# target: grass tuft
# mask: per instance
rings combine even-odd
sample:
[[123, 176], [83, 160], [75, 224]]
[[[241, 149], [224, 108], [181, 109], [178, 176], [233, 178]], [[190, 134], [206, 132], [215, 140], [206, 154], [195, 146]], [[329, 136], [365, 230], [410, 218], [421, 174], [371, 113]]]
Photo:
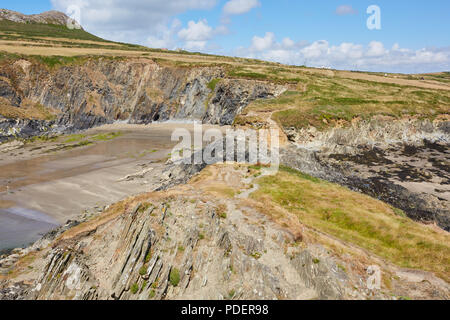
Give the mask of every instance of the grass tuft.
[[170, 273], [169, 280], [171, 284], [173, 287], [177, 287], [180, 281], [180, 273], [178, 269], [173, 267]]
[[214, 79], [210, 81], [207, 86], [211, 91], [215, 91], [216, 86], [220, 81], [222, 79]]
[[130, 289], [131, 293], [135, 295], [136, 294], [138, 293], [139, 289], [139, 287], [137, 283], [134, 283], [131, 287]]

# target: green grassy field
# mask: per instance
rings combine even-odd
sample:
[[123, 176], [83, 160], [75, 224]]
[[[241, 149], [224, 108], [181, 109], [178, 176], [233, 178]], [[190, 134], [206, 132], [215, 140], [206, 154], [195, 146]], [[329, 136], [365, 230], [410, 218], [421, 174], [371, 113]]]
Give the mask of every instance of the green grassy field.
[[[387, 116], [397, 119], [408, 116], [412, 116], [420, 118], [433, 119], [440, 115], [448, 114], [450, 110], [450, 90], [438, 90], [356, 79], [341, 78], [318, 74], [305, 73], [298, 70], [295, 80], [301, 86], [303, 90], [289, 90], [277, 99], [256, 101], [247, 108], [242, 115], [236, 119], [237, 124], [244, 120], [250, 112], [259, 113], [272, 112], [274, 120], [284, 127], [304, 128], [309, 126], [313, 126], [319, 129], [324, 129], [340, 121], [348, 125], [354, 118], [370, 119], [377, 115]], [[285, 80], [292, 82], [294, 78], [290, 77]]]

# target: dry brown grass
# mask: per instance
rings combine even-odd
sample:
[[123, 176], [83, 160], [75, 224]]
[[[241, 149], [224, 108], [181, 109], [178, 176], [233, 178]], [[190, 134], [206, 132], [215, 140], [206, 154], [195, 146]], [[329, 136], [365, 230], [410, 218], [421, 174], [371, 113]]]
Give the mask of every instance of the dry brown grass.
[[0, 115], [6, 118], [15, 119], [25, 119], [48, 120], [53, 120], [58, 113], [58, 111], [50, 108], [47, 108], [38, 103], [34, 103], [30, 101], [24, 101], [20, 107], [16, 107], [11, 105], [4, 98], [0, 98]]
[[85, 55], [108, 56], [138, 57], [147, 53], [144, 51], [127, 51], [116, 49], [92, 48], [83, 48], [51, 47], [51, 48], [43, 46], [31, 46], [9, 45], [2, 43], [0, 45], [0, 51], [17, 54], [31, 55], [48, 56], [64, 56], [71, 57]]
[[[0, 280], [5, 280], [12, 279], [16, 278], [20, 276], [21, 277], [27, 278], [27, 274], [33, 272], [31, 265], [32, 265], [34, 261], [42, 256], [42, 252], [32, 252], [22, 257], [16, 262], [14, 266], [7, 275], [1, 275], [0, 273]], [[30, 285], [33, 282], [31, 281]]]
[[113, 205], [107, 210], [98, 216], [90, 220], [72, 228], [63, 233], [56, 241], [63, 241], [75, 238], [80, 235], [85, 234], [91, 232], [95, 230], [99, 227], [113, 220], [126, 212], [131, 209], [133, 204], [137, 204], [136, 199], [130, 198], [117, 203]]

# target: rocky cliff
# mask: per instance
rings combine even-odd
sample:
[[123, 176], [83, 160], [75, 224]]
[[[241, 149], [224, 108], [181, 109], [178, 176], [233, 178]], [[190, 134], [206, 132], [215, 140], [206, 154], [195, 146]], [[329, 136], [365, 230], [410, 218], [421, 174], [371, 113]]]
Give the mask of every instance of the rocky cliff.
[[65, 132], [85, 129], [100, 125], [117, 121], [124, 121], [137, 124], [146, 124], [156, 121], [178, 120], [183, 121], [200, 121], [206, 123], [226, 125], [233, 123], [235, 117], [254, 99], [275, 97], [285, 91], [284, 87], [260, 81], [226, 78], [224, 70], [219, 67], [200, 67], [184, 68], [172, 66], [162, 66], [149, 59], [127, 59], [99, 58], [83, 60], [79, 63], [53, 68], [31, 61], [21, 60], [5, 63], [0, 67], [0, 97], [3, 105], [20, 109], [27, 105], [41, 106], [52, 112], [54, 119], [16, 119], [6, 118], [0, 119], [0, 141], [14, 136], [27, 137], [51, 131], [60, 131]]
[[[144, 194], [108, 207], [103, 213], [74, 222], [50, 233], [31, 247], [17, 251], [0, 261], [0, 267], [7, 269], [11, 282], [0, 283], [0, 299], [60, 299], [91, 300], [230, 299], [391, 299], [406, 296], [422, 299], [448, 299], [448, 284], [429, 273], [402, 269], [386, 263], [374, 256], [312, 230], [287, 216], [283, 227], [264, 212], [257, 202], [248, 197], [248, 193], [258, 188], [252, 171], [246, 166], [236, 165], [209, 166], [198, 175], [194, 174], [203, 167], [194, 168], [184, 179], [194, 176], [189, 183], [166, 189], [174, 183], [174, 178], [182, 176], [187, 170], [179, 165], [169, 166], [165, 172], [156, 172], [161, 178], [163, 191]], [[368, 281], [372, 273], [371, 265], [380, 266], [388, 279], [389, 287], [383, 286], [383, 290], [371, 288]], [[322, 241], [329, 244], [333, 242], [334, 251], [322, 245]], [[234, 196], [230, 195], [226, 188], [240, 191]], [[26, 268], [27, 272], [16, 273], [19, 268]], [[341, 254], [351, 249], [352, 255]]]
[[326, 131], [319, 131], [312, 127], [299, 130], [289, 128], [285, 130], [288, 138], [294, 143], [282, 151], [282, 160], [284, 164], [323, 179], [344, 185], [355, 191], [361, 192], [382, 200], [402, 210], [412, 219], [426, 223], [433, 223], [450, 232], [450, 165], [449, 161], [450, 123], [448, 116], [443, 116], [433, 121], [414, 118], [398, 120], [380, 117], [369, 121], [354, 122], [352, 126], [345, 128], [332, 128]]

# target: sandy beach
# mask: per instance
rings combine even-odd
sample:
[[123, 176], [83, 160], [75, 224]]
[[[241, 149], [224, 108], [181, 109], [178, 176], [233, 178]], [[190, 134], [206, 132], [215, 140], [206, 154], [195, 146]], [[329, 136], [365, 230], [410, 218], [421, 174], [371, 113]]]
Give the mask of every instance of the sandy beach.
[[[178, 128], [193, 129], [193, 124], [169, 123], [165, 124], [141, 125], [113, 124], [89, 130], [83, 134], [89, 135], [113, 132], [121, 132], [120, 137], [107, 141], [97, 141], [88, 146], [52, 152], [57, 145], [61, 149], [60, 142], [38, 142], [24, 145], [16, 149], [0, 153], [0, 250], [26, 245], [34, 241], [53, 228], [92, 210], [98, 210], [130, 196], [150, 191], [153, 189], [176, 142], [171, 141], [172, 132]], [[136, 179], [125, 179], [128, 175], [138, 174]]]

